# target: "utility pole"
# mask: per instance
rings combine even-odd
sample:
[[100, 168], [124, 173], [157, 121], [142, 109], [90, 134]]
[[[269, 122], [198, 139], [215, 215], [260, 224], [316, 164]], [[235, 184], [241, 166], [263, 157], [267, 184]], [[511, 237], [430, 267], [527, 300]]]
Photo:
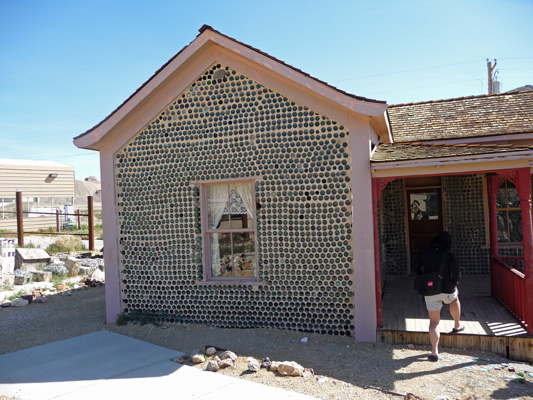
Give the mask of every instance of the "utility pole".
[[495, 58], [494, 61], [494, 66], [492, 66], [492, 63], [487, 58], [488, 78], [488, 94], [492, 94], [493, 92], [493, 82], [494, 68], [495, 70], [497, 64], [497, 60]]

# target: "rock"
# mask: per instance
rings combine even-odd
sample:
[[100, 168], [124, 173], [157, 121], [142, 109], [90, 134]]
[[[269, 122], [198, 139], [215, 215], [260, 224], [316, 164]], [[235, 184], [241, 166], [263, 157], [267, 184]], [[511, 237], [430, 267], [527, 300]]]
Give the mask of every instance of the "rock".
[[53, 274], [55, 275], [59, 274], [63, 275], [64, 274], [66, 275], [68, 272], [64, 262], [57, 261], [48, 265], [44, 268], [45, 271], [49, 271]]
[[202, 363], [206, 360], [204, 355], [200, 353], [199, 353], [192, 355], [192, 362], [198, 364], [198, 363]]
[[220, 369], [224, 369], [230, 367], [234, 367], [234, 363], [233, 362], [230, 358], [225, 358], [227, 359], [223, 359], [218, 362]]
[[314, 369], [304, 368], [302, 375], [302, 377], [307, 378], [314, 376]]
[[1, 305], [0, 303], [0, 307], [5, 308], [10, 307], [12, 306], [12, 302], [8, 301], [3, 302]]
[[416, 347], [412, 344], [408, 344], [407, 348], [408, 346], [408, 349], [413, 349]]
[[59, 291], [63, 291], [71, 289], [70, 288], [70, 287], [66, 285], [57, 285], [56, 289]]
[[105, 281], [105, 273], [100, 270], [101, 269], [96, 269], [90, 274], [89, 279], [90, 279], [94, 281], [103, 282]]
[[14, 307], [18, 307], [25, 306], [29, 304], [28, 300], [22, 299], [23, 298], [18, 298], [14, 300], [13, 301], [11, 305]]
[[328, 378], [323, 376], [318, 376], [316, 377], [317, 381], [317, 382], [322, 383], [326, 383], [328, 382]]
[[206, 371], [215, 372], [217, 372], [220, 368], [219, 363], [215, 360], [209, 360], [206, 367]]
[[44, 303], [48, 301], [49, 300], [45, 297], [38, 297], [34, 299], [35, 303]]
[[270, 366], [270, 370], [273, 371], [277, 371], [279, 366], [280, 362], [274, 361], [272, 361]]
[[305, 337], [301, 339], [302, 344], [303, 343], [307, 343], [308, 342], [308, 338], [306, 337]]
[[29, 272], [33, 273], [32, 274], [32, 279], [36, 282], [50, 282], [51, 276], [52, 276], [52, 272], [48, 271], [41, 271], [33, 270]]
[[82, 267], [88, 268], [91, 270], [92, 270], [98, 269], [99, 265], [99, 262], [95, 259], [85, 258], [86, 259], [82, 259], [82, 264], [81, 262]]
[[205, 353], [207, 356], [211, 356], [215, 354], [216, 352], [216, 348], [212, 347], [210, 347], [206, 349]]
[[269, 357], [264, 357], [261, 364], [261, 368], [265, 368], [268, 369], [272, 363]]
[[67, 296], [71, 296], [72, 294], [70, 290], [66, 290], [62, 292], [61, 295]]
[[20, 296], [20, 298], [28, 301], [28, 304], [31, 304], [34, 298], [32, 294], [26, 294], [28, 295], [24, 295]]
[[19, 269], [24, 270], [42, 270], [50, 261], [50, 257], [46, 251], [42, 249], [36, 248], [17, 248], [15, 254], [15, 270]]
[[258, 360], [255, 359], [250, 357], [249, 359], [248, 357], [248, 370], [254, 372], [258, 372], [261, 367], [261, 366]]
[[226, 351], [219, 355], [219, 357], [222, 361], [223, 360], [228, 358], [232, 360], [231, 361], [235, 362], [237, 360], [237, 356], [234, 352], [228, 351]]
[[462, 394], [459, 398], [459, 400], [475, 400], [475, 398], [471, 395], [466, 394]]
[[433, 400], [451, 400], [450, 397], [444, 394], [438, 396]]
[[81, 265], [81, 260], [74, 257], [68, 257], [65, 261], [65, 266], [67, 269], [69, 274], [72, 275], [78, 275]]
[[287, 376], [303, 376], [304, 367], [295, 362], [291, 361], [285, 361], [279, 363], [277, 371], [282, 375]]
[[179, 356], [172, 359], [172, 361], [176, 363], [182, 364], [186, 361], [185, 360], [183, 357]]

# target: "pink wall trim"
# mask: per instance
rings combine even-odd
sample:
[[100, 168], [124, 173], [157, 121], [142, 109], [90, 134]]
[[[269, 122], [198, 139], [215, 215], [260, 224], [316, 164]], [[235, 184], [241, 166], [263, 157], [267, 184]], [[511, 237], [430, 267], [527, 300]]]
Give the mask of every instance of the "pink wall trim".
[[102, 218], [104, 222], [104, 250], [105, 272], [106, 283], [105, 287], [106, 309], [106, 323], [116, 323], [117, 315], [121, 313], [120, 284], [120, 274], [118, 254], [118, 246], [117, 239], [118, 237], [117, 226], [115, 192], [114, 173], [114, 161], [110, 146], [106, 146], [100, 152], [101, 185], [102, 191]]
[[372, 190], [372, 182], [370, 170], [370, 139], [373, 134], [370, 124], [364, 124], [351, 118], [349, 125], [350, 137], [352, 198], [353, 227], [352, 244], [353, 252], [354, 280], [355, 332], [355, 339], [359, 342], [377, 342], [376, 329], [377, 323], [375, 283], [374, 230]]

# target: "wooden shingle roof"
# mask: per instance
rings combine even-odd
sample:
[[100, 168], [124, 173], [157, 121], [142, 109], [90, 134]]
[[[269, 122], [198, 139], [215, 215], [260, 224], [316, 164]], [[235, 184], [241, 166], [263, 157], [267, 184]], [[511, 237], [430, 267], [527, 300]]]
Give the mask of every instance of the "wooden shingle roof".
[[373, 163], [386, 162], [392, 162], [412, 160], [437, 159], [451, 157], [460, 157], [482, 155], [501, 155], [512, 152], [529, 152], [533, 151], [533, 145], [507, 144], [436, 144], [416, 142], [408, 143], [380, 144], [372, 155], [371, 160]]
[[529, 91], [465, 97], [452, 99], [416, 103], [393, 105], [388, 108], [389, 119], [394, 143], [482, 137], [508, 134], [527, 133], [533, 133], [533, 90]]

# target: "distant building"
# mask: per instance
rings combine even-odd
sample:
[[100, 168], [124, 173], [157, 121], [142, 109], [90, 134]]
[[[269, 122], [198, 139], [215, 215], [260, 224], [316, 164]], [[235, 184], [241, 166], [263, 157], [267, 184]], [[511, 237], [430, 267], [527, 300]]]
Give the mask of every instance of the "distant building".
[[24, 217], [24, 229], [29, 231], [56, 225], [56, 217], [52, 215], [27, 214], [27, 211], [55, 212], [56, 207], [64, 208], [65, 205], [73, 205], [75, 192], [74, 183], [75, 174], [73, 166], [51, 161], [39, 161], [8, 159], [0, 159], [0, 211], [4, 211], [0, 215], [0, 230], [16, 230], [17, 226], [15, 211], [16, 211], [15, 197], [17, 191], [22, 192], [23, 199]]

